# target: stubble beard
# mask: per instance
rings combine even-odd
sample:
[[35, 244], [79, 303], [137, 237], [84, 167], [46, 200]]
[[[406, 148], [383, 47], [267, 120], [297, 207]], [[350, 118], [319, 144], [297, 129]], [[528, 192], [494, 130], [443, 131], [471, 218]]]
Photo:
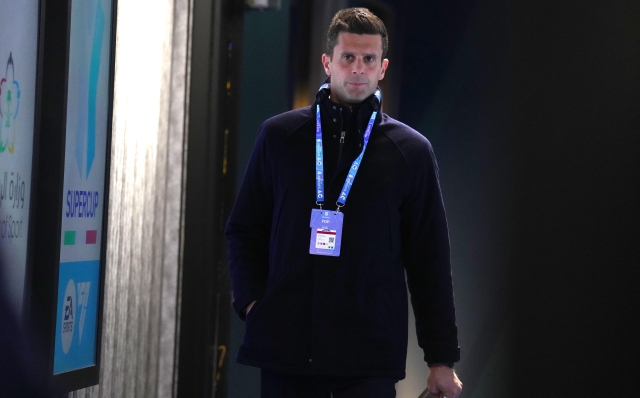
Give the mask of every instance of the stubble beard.
[[364, 84], [362, 88], [357, 90], [351, 91], [349, 89], [349, 81], [345, 81], [343, 85], [343, 93], [345, 94], [343, 100], [346, 104], [355, 105], [362, 103], [368, 96], [373, 94], [368, 92], [369, 90], [369, 82], [360, 82]]

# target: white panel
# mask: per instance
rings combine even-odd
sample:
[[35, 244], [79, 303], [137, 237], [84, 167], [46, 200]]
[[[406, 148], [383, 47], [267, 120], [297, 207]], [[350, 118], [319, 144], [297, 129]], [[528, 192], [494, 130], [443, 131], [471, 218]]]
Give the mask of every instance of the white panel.
[[31, 184], [36, 83], [38, 16], [38, 0], [4, 1], [0, 2], [0, 235], [1, 269], [6, 278], [6, 285], [0, 287], [12, 302], [17, 312], [21, 313], [24, 293]]

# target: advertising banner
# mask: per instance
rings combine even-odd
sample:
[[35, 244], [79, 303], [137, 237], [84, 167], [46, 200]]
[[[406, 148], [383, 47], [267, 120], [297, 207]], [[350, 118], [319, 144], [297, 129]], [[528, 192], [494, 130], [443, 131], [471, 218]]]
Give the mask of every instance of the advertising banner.
[[106, 149], [109, 108], [110, 42], [112, 0], [73, 0], [71, 11], [69, 67], [63, 197], [60, 250], [60, 264], [57, 301], [56, 336], [54, 358], [54, 375], [95, 365], [100, 281], [103, 223], [105, 205]]

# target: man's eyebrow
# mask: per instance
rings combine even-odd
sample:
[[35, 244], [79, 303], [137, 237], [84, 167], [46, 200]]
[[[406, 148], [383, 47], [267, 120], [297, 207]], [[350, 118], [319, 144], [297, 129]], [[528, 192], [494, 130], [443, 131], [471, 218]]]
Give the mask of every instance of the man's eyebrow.
[[[349, 51], [342, 51], [340, 54], [340, 56], [350, 55], [352, 56], [356, 56], [356, 53]], [[370, 57], [377, 58], [377, 54], [375, 53], [365, 53], [361, 55], [364, 57]]]

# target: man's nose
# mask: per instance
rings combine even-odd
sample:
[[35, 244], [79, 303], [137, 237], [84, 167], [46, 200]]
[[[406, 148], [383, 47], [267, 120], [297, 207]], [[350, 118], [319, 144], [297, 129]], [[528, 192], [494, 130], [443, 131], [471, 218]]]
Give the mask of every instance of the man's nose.
[[352, 73], [355, 74], [363, 74], [364, 72], [364, 64], [362, 59], [361, 58], [357, 58], [353, 64], [353, 68]]

